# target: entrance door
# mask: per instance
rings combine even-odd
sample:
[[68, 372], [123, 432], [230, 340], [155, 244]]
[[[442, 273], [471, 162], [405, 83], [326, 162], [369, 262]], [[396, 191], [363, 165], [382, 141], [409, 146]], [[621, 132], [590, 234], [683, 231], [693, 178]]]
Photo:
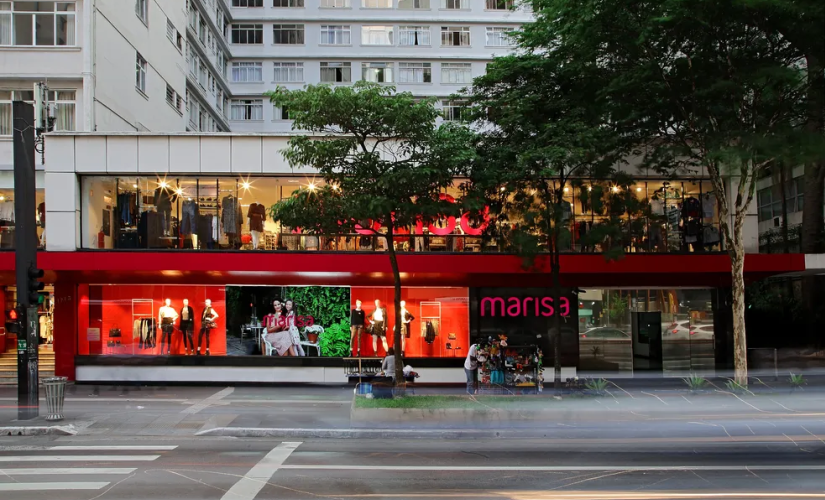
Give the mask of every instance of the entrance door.
[[661, 312], [638, 312], [633, 315], [633, 337], [634, 371], [644, 371], [662, 373], [663, 365], [663, 353], [661, 319]]

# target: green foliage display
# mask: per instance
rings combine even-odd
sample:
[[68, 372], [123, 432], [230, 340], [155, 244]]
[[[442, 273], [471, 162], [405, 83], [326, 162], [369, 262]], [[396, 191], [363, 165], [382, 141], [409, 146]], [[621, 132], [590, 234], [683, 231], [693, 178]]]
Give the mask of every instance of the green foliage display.
[[325, 328], [324, 334], [320, 337], [319, 342], [321, 350], [321, 355], [325, 357], [342, 357], [350, 355], [350, 340], [349, 321], [331, 325]]
[[294, 301], [297, 315], [312, 316], [316, 324], [321, 325], [326, 329], [332, 325], [339, 323], [345, 323], [349, 328], [350, 289], [346, 287], [303, 286], [305, 287], [284, 287], [282, 300], [290, 299]]

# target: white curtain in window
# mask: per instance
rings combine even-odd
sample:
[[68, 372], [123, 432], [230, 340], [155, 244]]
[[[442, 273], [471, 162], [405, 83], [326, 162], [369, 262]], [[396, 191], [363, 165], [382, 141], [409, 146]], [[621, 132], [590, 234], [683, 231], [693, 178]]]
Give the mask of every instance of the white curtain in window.
[[0, 136], [5, 135], [12, 136], [12, 106], [11, 102], [0, 102]]
[[12, 45], [12, 30], [11, 13], [5, 14], [0, 14], [0, 45]]
[[75, 131], [75, 103], [58, 103], [57, 108], [55, 128], [56, 131]]

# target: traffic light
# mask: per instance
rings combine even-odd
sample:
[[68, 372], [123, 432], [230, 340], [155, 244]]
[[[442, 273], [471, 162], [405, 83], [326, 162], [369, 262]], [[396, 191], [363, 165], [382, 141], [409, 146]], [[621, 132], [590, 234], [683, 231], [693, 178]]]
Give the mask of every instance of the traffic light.
[[12, 308], [6, 312], [5, 326], [8, 333], [13, 333], [17, 334], [21, 332], [21, 325], [23, 316], [18, 308]]
[[44, 277], [44, 271], [31, 266], [28, 271], [27, 289], [26, 291], [29, 305], [37, 305], [40, 299], [40, 292], [45, 288], [45, 284], [39, 280]]

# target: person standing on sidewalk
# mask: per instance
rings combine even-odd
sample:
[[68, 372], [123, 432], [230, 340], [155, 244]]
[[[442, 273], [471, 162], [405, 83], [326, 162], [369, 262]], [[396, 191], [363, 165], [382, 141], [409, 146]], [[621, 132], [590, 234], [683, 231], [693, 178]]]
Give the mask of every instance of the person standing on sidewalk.
[[464, 369], [467, 380], [467, 393], [472, 395], [476, 393], [477, 374], [478, 366], [477, 353], [478, 355], [478, 344], [471, 344], [467, 357], [464, 364]]

